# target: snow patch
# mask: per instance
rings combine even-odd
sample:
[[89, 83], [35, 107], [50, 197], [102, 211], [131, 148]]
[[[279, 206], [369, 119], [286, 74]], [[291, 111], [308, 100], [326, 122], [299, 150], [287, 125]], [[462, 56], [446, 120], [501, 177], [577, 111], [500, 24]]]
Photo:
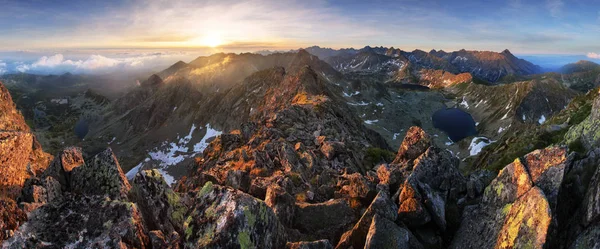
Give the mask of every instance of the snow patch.
[[204, 151], [204, 150], [208, 145], [207, 140], [211, 138], [222, 134], [222, 131], [219, 131], [215, 129], [211, 128], [210, 124], [208, 124], [205, 126], [206, 130], [207, 130], [205, 135], [200, 142], [194, 145], [194, 152], [198, 152], [200, 153]]
[[470, 156], [474, 156], [479, 154], [483, 148], [497, 141], [493, 141], [485, 137], [474, 137], [471, 142], [469, 147], [470, 155]]
[[469, 109], [469, 105], [464, 96], [463, 95], [462, 102], [461, 101], [460, 105], [466, 108], [467, 109]]
[[538, 122], [540, 125], [544, 123], [546, 121], [546, 117], [543, 115], [539, 118]]
[[379, 121], [377, 120], [365, 120], [364, 123], [369, 124], [373, 124]]

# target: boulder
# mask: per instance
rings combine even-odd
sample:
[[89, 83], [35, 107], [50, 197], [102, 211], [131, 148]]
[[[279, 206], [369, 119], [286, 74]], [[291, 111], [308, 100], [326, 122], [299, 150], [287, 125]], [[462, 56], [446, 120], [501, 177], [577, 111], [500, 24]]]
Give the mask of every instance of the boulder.
[[533, 185], [533, 184], [525, 166], [522, 164], [520, 159], [516, 159], [515, 161], [501, 170], [498, 175], [485, 190], [482, 200], [482, 205], [497, 208], [512, 203], [527, 192]]
[[342, 199], [336, 199], [321, 203], [314, 204], [306, 203], [297, 203], [295, 214], [293, 218], [293, 228], [298, 229], [301, 233], [310, 235], [317, 239], [327, 239], [330, 241], [336, 242], [339, 237], [352, 223], [356, 221], [354, 211], [346, 200]]
[[373, 201], [356, 224], [352, 228], [352, 229], [343, 234], [336, 248], [363, 248], [374, 216], [379, 215], [383, 218], [394, 221], [398, 218], [397, 211], [397, 207], [390, 199], [386, 192], [380, 191]]
[[284, 226], [289, 227], [291, 226], [295, 215], [296, 206], [295, 203], [295, 198], [288, 193], [281, 187], [275, 184], [272, 184], [267, 188], [265, 202], [273, 211]]
[[167, 236], [174, 232], [181, 233], [183, 232], [184, 215], [189, 211], [180, 194], [173, 191], [168, 185], [157, 169], [140, 171], [133, 180], [132, 194], [131, 195], [140, 208], [149, 230], [158, 230]]
[[408, 162], [414, 160], [426, 151], [432, 145], [432, 141], [428, 134], [418, 126], [414, 126], [409, 128], [395, 158], [392, 163], [395, 164], [400, 164]]
[[193, 203], [185, 217], [183, 225], [184, 233], [182, 237], [184, 248], [284, 248], [286, 241], [285, 230], [271, 209], [262, 201], [240, 191], [224, 187], [207, 182], [199, 191], [193, 192], [194, 196]]
[[121, 198], [125, 199], [131, 187], [119, 164], [116, 157], [113, 152], [109, 147], [108, 149], [96, 155], [84, 165], [73, 169], [71, 172], [71, 192], [92, 195], [107, 195], [112, 198]]
[[[431, 221], [431, 216], [423, 204], [424, 200], [418, 188], [417, 188], [407, 180], [406, 180], [401, 189], [399, 200], [398, 218], [410, 227], [418, 227], [423, 225]], [[413, 180], [413, 182], [418, 182], [414, 185], [420, 185], [417, 180]]]
[[545, 243], [552, 216], [549, 205], [541, 189], [534, 187], [512, 205], [507, 215], [503, 226], [498, 235], [495, 247], [499, 249], [512, 248], [544, 248]]
[[364, 249], [412, 249], [423, 248], [423, 247], [409, 230], [398, 226], [393, 222], [376, 214], [373, 218], [366, 239]]
[[141, 214], [135, 203], [107, 199], [101, 196], [91, 196], [67, 195], [61, 203], [50, 203], [42, 206], [31, 213], [28, 221], [16, 231], [14, 236], [4, 243], [3, 248], [40, 248], [44, 247], [63, 248], [144, 248], [149, 247], [149, 242]]
[[541, 189], [550, 203], [552, 209], [555, 209], [557, 202], [559, 190], [563, 181], [564, 174], [567, 160], [567, 152], [566, 148], [556, 147], [552, 147], [541, 150], [537, 150], [530, 153], [525, 156], [523, 161], [527, 168], [532, 180], [533, 184]]

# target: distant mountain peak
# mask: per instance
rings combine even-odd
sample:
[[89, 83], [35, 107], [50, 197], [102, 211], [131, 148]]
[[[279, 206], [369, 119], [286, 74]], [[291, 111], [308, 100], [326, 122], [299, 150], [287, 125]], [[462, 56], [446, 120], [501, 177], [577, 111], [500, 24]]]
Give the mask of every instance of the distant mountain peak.
[[153, 74], [153, 75], [143, 82], [141, 84], [142, 87], [150, 87], [162, 85], [164, 83], [161, 77], [156, 74]]

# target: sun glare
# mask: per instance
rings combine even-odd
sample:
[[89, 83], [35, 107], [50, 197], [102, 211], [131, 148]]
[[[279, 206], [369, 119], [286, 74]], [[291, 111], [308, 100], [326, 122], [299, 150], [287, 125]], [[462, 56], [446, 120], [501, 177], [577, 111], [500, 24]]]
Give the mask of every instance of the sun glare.
[[205, 46], [212, 47], [212, 48], [217, 47], [223, 44], [223, 40], [217, 35], [212, 34], [214, 35], [209, 35], [204, 37], [201, 41], [201, 45]]

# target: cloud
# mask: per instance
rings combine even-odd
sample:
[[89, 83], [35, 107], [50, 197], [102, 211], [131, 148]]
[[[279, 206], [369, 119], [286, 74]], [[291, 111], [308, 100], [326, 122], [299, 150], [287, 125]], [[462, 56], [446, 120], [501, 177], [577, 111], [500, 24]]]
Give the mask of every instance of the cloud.
[[559, 17], [562, 11], [562, 7], [564, 6], [564, 2], [561, 0], [546, 0], [546, 6], [549, 11], [551, 16], [555, 17]]
[[13, 64], [14, 71], [38, 74], [59, 74], [68, 72], [73, 73], [106, 73], [113, 72], [117, 70], [128, 70], [132, 71], [137, 70], [158, 70], [163, 69], [180, 59], [183, 56], [189, 56], [185, 53], [170, 53], [124, 53], [108, 55], [104, 55], [94, 54], [90, 55], [84, 59], [68, 59], [62, 54], [56, 54], [49, 56], [43, 56], [36, 60], [30, 63], [17, 62]]
[[587, 57], [591, 59], [600, 59], [600, 54], [591, 52], [589, 53], [587, 53]]
[[6, 68], [7, 64], [1, 60], [0, 61], [0, 75], [5, 74], [3, 73], [7, 72]]

